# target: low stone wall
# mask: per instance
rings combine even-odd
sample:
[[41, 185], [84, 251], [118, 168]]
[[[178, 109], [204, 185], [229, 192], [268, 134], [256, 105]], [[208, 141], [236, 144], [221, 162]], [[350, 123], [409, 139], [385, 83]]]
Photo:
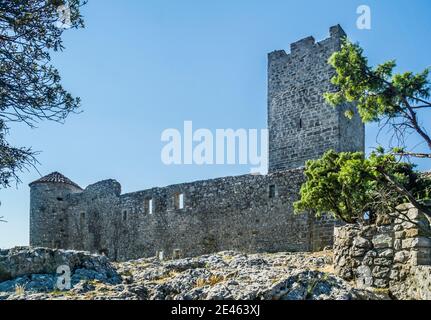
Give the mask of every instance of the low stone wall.
[[335, 228], [334, 237], [334, 265], [336, 273], [345, 279], [355, 281], [360, 288], [369, 287], [388, 289], [395, 298], [404, 299], [431, 299], [431, 229], [427, 218], [410, 204], [405, 204], [396, 208], [403, 214], [396, 218], [380, 219], [376, 225], [363, 226], [349, 225]]

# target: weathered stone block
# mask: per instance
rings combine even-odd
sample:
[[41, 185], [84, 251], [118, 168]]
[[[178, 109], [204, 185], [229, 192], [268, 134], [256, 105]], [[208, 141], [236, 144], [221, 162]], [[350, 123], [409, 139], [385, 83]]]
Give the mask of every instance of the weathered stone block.
[[377, 231], [377, 227], [375, 225], [371, 225], [369, 226], [365, 226], [361, 231], [360, 229], [359, 235], [366, 238], [371, 238], [375, 235]]
[[387, 258], [392, 258], [394, 255], [394, 250], [392, 249], [387, 249], [385, 250], [384, 250], [380, 252], [378, 252], [378, 256], [380, 257]]
[[353, 247], [351, 252], [351, 256], [355, 258], [361, 257], [365, 255], [364, 254], [368, 251], [366, 249], [362, 248], [357, 248]]
[[368, 251], [365, 255], [362, 262], [363, 265], [370, 266], [374, 264], [374, 259], [377, 255], [377, 252], [373, 251]]
[[393, 219], [388, 215], [386, 214], [379, 214], [377, 217], [376, 221], [376, 225], [378, 226], [389, 225], [391, 224]]
[[408, 238], [418, 237], [420, 234], [419, 230], [415, 228], [416, 229], [410, 229], [405, 231], [405, 237]]
[[337, 257], [336, 261], [336, 265], [340, 267], [342, 267], [346, 266], [347, 263], [346, 258], [345, 256], [341, 256]]
[[385, 225], [383, 226], [378, 226], [377, 229], [377, 233], [380, 234], [387, 234], [385, 233], [389, 234], [393, 233], [393, 227], [390, 225]]
[[351, 280], [353, 277], [353, 273], [351, 269], [350, 268], [338, 267], [336, 266], [334, 269], [335, 273], [341, 277], [342, 278], [347, 280]]
[[405, 203], [398, 205], [396, 209], [400, 211], [406, 211], [410, 209], [415, 208], [411, 203]]
[[390, 275], [389, 273], [389, 278], [392, 280], [397, 280], [399, 277], [399, 271], [397, 270], [391, 270]]
[[410, 252], [408, 251], [400, 251], [396, 253], [394, 257], [394, 262], [397, 263], [405, 263], [410, 257]]
[[364, 238], [360, 237], [356, 237], [353, 242], [353, 246], [357, 248], [362, 248], [367, 249], [371, 248], [371, 242], [368, 240]]
[[374, 279], [374, 282], [373, 283], [375, 287], [380, 288], [387, 288], [389, 284], [389, 283], [388, 279], [384, 279], [380, 278], [378, 279]]
[[414, 238], [411, 238], [403, 240], [402, 241], [402, 247], [403, 249], [416, 248], [430, 248], [431, 246], [431, 240], [430, 238], [422, 237], [418, 237]]
[[385, 258], [375, 258], [374, 260], [374, 264], [378, 266], [391, 266], [392, 264], [392, 260]]
[[420, 216], [421, 214], [417, 208], [412, 208], [410, 209], [409, 209], [407, 213], [407, 217], [412, 220], [417, 220]]
[[375, 236], [374, 236], [372, 240], [372, 242], [375, 248], [388, 248], [392, 247], [393, 243], [393, 240], [391, 235], [387, 234], [379, 234]]
[[402, 240], [400, 239], [395, 239], [394, 242], [394, 249], [397, 250], [397, 251], [402, 249]]
[[390, 268], [385, 266], [375, 266], [372, 271], [372, 273], [373, 277], [378, 278], [384, 278], [388, 277], [390, 270]]
[[394, 234], [395, 239], [404, 239], [406, 236], [406, 231], [402, 230], [404, 231], [396, 231]]
[[370, 267], [366, 266], [361, 266], [357, 268], [356, 273], [356, 283], [359, 288], [367, 288], [372, 286], [373, 284], [373, 279]]
[[399, 224], [398, 224], [394, 226], [393, 230], [395, 231], [399, 231], [403, 230], [403, 227]]
[[417, 227], [415, 223], [410, 222], [406, 221], [405, 220], [402, 224], [401, 222], [402, 227], [407, 230], [408, 229], [416, 228]]

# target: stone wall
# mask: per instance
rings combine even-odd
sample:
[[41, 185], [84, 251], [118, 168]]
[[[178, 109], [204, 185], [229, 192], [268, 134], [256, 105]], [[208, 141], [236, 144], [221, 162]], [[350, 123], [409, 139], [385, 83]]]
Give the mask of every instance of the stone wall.
[[268, 59], [268, 125], [270, 142], [269, 147], [269, 172], [303, 166], [307, 160], [317, 158], [330, 149], [337, 151], [364, 151], [365, 129], [359, 116], [356, 112], [352, 120], [347, 119], [344, 114], [347, 109], [357, 110], [350, 105], [345, 105], [334, 108], [326, 104], [323, 97], [324, 93], [336, 90], [329, 80], [335, 75], [335, 71], [327, 62], [330, 56], [341, 48], [341, 38], [346, 35], [340, 26], [330, 27], [330, 37], [317, 43], [313, 37], [308, 37], [291, 44], [289, 55], [283, 50], [275, 51], [269, 54]]
[[[232, 249], [250, 252], [305, 251], [318, 250], [332, 244], [333, 222], [330, 218], [316, 219], [307, 214], [293, 215], [293, 202], [298, 199], [299, 189], [304, 180], [303, 168], [264, 175], [247, 175], [186, 183], [125, 194], [121, 194], [121, 186], [115, 180], [106, 180], [89, 186], [84, 190], [71, 192], [65, 195], [60, 185], [58, 196], [54, 183], [32, 183], [32, 198], [31, 217], [45, 217], [41, 219], [33, 218], [31, 228], [31, 245], [81, 250], [103, 253], [116, 260], [125, 260], [156, 255], [157, 252], [163, 252], [164, 257], [177, 257], [192, 256]], [[178, 208], [178, 195], [183, 195], [184, 207]], [[153, 212], [150, 212], [149, 201], [152, 201]], [[49, 215], [51, 219], [46, 224]]]
[[336, 273], [345, 279], [355, 281], [359, 287], [371, 287], [389, 290], [394, 297], [402, 299], [431, 299], [431, 230], [429, 222], [425, 215], [409, 204], [404, 204], [397, 208], [402, 214], [395, 218], [380, 219], [378, 225], [360, 226], [349, 225], [335, 228], [334, 235], [334, 263]]

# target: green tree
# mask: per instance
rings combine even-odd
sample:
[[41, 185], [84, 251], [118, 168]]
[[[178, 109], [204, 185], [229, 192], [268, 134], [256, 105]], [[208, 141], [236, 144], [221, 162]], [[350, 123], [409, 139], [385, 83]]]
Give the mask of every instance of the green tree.
[[80, 8], [86, 2], [79, 0], [30, 0], [26, 1], [18, 0], [0, 0], [0, 186], [4, 188], [10, 186], [13, 181], [19, 182], [18, 174], [24, 169], [36, 164], [36, 153], [29, 148], [24, 148], [11, 146], [6, 140], [10, 122], [22, 122], [34, 128], [38, 121], [45, 120], [63, 122], [69, 114], [78, 110], [80, 102], [79, 98], [75, 98], [63, 88], [58, 70], [50, 63], [52, 51], [63, 51], [62, 35], [66, 28], [79, 28], [84, 26], [80, 12]]
[[[407, 147], [405, 137], [412, 133], [418, 134], [426, 142], [427, 147], [431, 152], [431, 139], [428, 133], [429, 129], [425, 125], [429, 126], [431, 122], [420, 123], [418, 112], [431, 110], [429, 73], [430, 69], [426, 69], [422, 72], [416, 74], [412, 72], [394, 73], [396, 65], [395, 60], [388, 61], [373, 68], [368, 65], [368, 60], [363, 54], [363, 50], [358, 44], [354, 44], [345, 39], [340, 50], [332, 55], [328, 62], [336, 69], [336, 75], [331, 82], [338, 87], [339, 91], [324, 94], [326, 101], [335, 107], [346, 102], [354, 102], [361, 117], [364, 122], [378, 122], [381, 128], [389, 126], [392, 131], [396, 149], [394, 153], [407, 156], [415, 156], [425, 158], [431, 158], [430, 153], [418, 153], [406, 151]], [[346, 116], [352, 118], [353, 110], [346, 111]]]
[[[307, 181], [302, 185], [300, 192], [301, 199], [294, 203], [294, 208], [297, 213], [305, 211], [314, 211], [317, 217], [327, 213], [332, 213], [336, 218], [348, 223], [354, 223], [362, 221], [366, 218], [371, 221], [375, 220], [378, 214], [389, 215], [395, 212], [398, 205], [410, 200], [400, 193], [387, 180], [386, 175], [393, 177], [393, 182], [410, 193], [416, 201], [429, 199], [431, 191], [431, 182], [415, 171], [412, 164], [398, 161], [394, 154], [385, 154], [383, 149], [379, 149], [371, 154], [369, 158], [365, 158], [363, 153], [359, 152], [354, 153], [350, 152], [335, 153], [332, 149], [325, 153], [320, 159], [307, 161], [305, 173]], [[380, 172], [383, 167], [385, 172]]]
[[[430, 94], [429, 69], [417, 74], [410, 72], [394, 74], [395, 60], [389, 61], [375, 67], [370, 67], [361, 47], [345, 39], [339, 52], [334, 53], [329, 60], [329, 64], [333, 66], [336, 72], [332, 82], [339, 90], [326, 93], [325, 98], [328, 103], [336, 107], [345, 103], [354, 103], [363, 122], [377, 122], [381, 129], [388, 127], [392, 133], [392, 140], [395, 145], [391, 145], [391, 151], [386, 154], [380, 146], [367, 160], [362, 153], [336, 153], [330, 150], [320, 159], [307, 162], [305, 173], [307, 180], [301, 189], [301, 199], [294, 204], [296, 213], [307, 210], [315, 211], [318, 216], [331, 211], [337, 218], [349, 223], [361, 221], [366, 213], [372, 220], [379, 214], [402, 213], [396, 212], [396, 205], [405, 202], [410, 202], [431, 218], [431, 211], [422, 201], [428, 199], [431, 191], [431, 181], [414, 170], [414, 165], [402, 161], [403, 157], [411, 157], [431, 158], [430, 153], [418, 153], [408, 149], [406, 137], [413, 132], [421, 137], [429, 150], [431, 150], [431, 141], [426, 125], [419, 120], [419, 113], [431, 110]], [[346, 117], [351, 118], [356, 110], [347, 110]]]

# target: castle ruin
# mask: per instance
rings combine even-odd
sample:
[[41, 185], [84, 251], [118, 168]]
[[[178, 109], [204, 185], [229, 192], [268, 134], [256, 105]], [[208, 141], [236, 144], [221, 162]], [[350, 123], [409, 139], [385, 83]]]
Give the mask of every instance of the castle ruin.
[[330, 37], [317, 43], [311, 36], [291, 44], [289, 55], [284, 50], [271, 52], [268, 56], [268, 117], [269, 139], [269, 171], [267, 175], [247, 175], [192, 182], [122, 194], [120, 184], [114, 180], [105, 180], [83, 188], [57, 172], [30, 183], [30, 245], [35, 246], [82, 250], [104, 254], [113, 259], [119, 261], [157, 255], [172, 258], [191, 256], [226, 250], [238, 250], [246, 252], [313, 251], [332, 244], [334, 221], [329, 218], [316, 219], [312, 214], [293, 215], [293, 202], [298, 199], [300, 187], [304, 181], [303, 167], [306, 160], [318, 158], [328, 149], [339, 151], [364, 151], [364, 126], [357, 114], [350, 121], [343, 115], [348, 105], [335, 109], [325, 103], [323, 97], [324, 92], [336, 90], [330, 81], [336, 71], [326, 62], [332, 53], [340, 49], [341, 39], [346, 35], [339, 25], [330, 28]]

